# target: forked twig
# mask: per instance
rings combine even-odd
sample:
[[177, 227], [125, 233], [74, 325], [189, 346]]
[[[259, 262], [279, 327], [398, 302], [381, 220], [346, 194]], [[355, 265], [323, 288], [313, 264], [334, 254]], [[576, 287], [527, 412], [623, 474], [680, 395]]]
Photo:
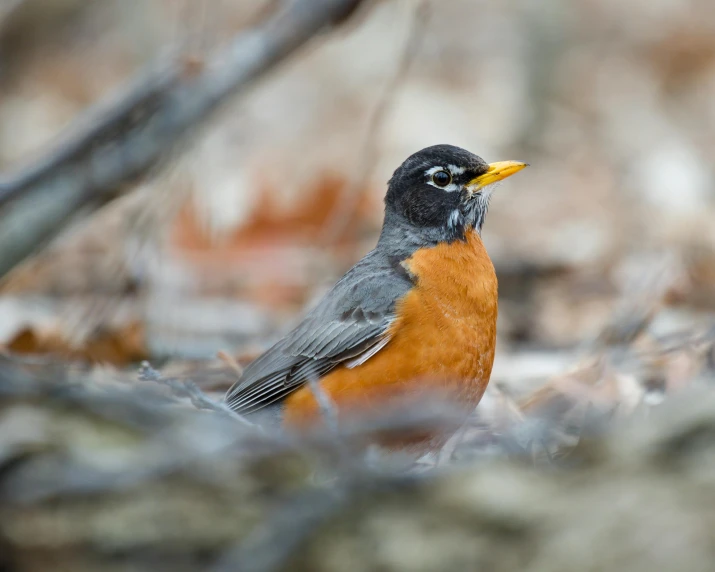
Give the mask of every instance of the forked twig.
[[191, 380], [182, 380], [175, 378], [168, 378], [161, 375], [161, 373], [153, 368], [148, 361], [143, 361], [138, 373], [138, 378], [142, 381], [151, 381], [160, 383], [168, 387], [175, 396], [182, 398], [188, 398], [195, 407], [220, 413], [225, 415], [247, 427], [255, 428], [255, 425], [231, 409], [225, 404], [214, 400], [210, 398]]

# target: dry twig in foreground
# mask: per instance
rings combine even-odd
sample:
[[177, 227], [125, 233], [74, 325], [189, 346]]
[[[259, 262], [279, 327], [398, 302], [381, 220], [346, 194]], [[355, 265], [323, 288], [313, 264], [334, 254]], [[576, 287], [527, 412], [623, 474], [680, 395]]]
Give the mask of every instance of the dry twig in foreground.
[[[674, 569], [707, 570], [712, 561], [714, 541], [709, 523], [713, 512], [715, 401], [712, 389], [674, 399], [648, 417], [612, 434], [590, 436], [578, 443], [568, 467], [551, 466], [547, 472], [503, 455], [497, 462], [465, 464], [416, 476], [358, 469], [342, 473], [320, 461], [316, 442], [288, 448], [266, 435], [243, 431], [223, 416], [176, 407], [152, 387], [94, 387], [76, 377], [41, 381], [4, 367], [0, 376], [0, 567], [15, 572], [46, 570], [50, 561], [54, 568], [77, 570], [153, 571], [236, 570], [256, 572], [291, 571], [442, 570], [539, 570], [570, 571], [586, 560], [599, 569], [611, 569], [616, 561], [630, 570]], [[677, 530], [677, 542], [653, 543], [666, 530]], [[313, 475], [324, 470], [335, 472], [337, 479], [319, 482]]]

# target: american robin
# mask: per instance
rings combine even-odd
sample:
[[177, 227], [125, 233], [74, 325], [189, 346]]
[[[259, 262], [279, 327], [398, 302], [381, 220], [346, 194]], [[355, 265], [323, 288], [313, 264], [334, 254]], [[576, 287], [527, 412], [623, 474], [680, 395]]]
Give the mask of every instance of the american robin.
[[224, 398], [233, 410], [246, 415], [276, 405], [285, 428], [303, 430], [315, 427], [323, 418], [310, 381], [317, 379], [321, 390], [335, 404], [338, 420], [368, 418], [400, 403], [407, 403], [416, 395], [427, 396], [435, 390], [468, 413], [478, 404], [488, 384], [494, 359], [497, 315], [497, 274], [481, 240], [481, 231], [495, 184], [528, 166], [524, 163], [509, 161], [487, 164], [482, 158], [452, 145], [435, 145], [413, 154], [392, 174], [385, 199], [385, 218], [377, 246], [355, 265], [335, 285], [299, 325], [249, 365]]

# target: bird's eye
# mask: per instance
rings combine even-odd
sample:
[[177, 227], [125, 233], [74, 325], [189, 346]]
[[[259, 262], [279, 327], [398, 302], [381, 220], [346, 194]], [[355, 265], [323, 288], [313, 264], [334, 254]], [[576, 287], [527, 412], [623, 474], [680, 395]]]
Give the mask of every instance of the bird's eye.
[[442, 170], [434, 173], [432, 177], [433, 182], [437, 185], [441, 187], [445, 187], [451, 182], [452, 178], [449, 172], [445, 171], [446, 170]]

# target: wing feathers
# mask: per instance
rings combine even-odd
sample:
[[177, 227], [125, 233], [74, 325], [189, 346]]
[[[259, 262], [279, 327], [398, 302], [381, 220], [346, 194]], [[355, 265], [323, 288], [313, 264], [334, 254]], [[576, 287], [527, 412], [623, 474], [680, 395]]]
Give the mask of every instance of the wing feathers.
[[357, 367], [381, 350], [389, 341], [388, 329], [395, 319], [395, 304], [413, 286], [398, 273], [384, 255], [376, 250], [366, 256], [340, 280], [313, 311], [289, 334], [248, 366], [239, 380], [227, 393], [226, 402], [233, 409], [242, 413], [251, 413], [282, 399], [311, 378], [320, 378], [343, 363], [350, 367]]

